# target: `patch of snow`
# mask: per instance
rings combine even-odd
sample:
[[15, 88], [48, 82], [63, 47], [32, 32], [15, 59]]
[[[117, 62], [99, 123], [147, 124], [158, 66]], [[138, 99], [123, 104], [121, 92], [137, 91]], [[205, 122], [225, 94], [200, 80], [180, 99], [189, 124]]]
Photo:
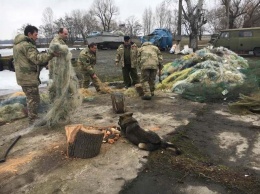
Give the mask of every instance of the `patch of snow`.
[[[22, 91], [21, 86], [18, 85], [16, 81], [16, 77], [15, 72], [14, 72], [7, 70], [3, 70], [5, 71], [0, 71], [0, 95], [4, 95], [12, 93], [18, 91]], [[49, 70], [43, 68], [40, 73], [40, 79], [42, 83], [40, 86], [41, 87], [46, 87], [49, 79]]]

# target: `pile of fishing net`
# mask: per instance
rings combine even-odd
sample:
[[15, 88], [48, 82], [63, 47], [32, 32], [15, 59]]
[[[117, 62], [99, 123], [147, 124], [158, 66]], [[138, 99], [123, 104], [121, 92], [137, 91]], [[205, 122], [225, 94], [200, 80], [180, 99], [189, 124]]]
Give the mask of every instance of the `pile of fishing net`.
[[12, 103], [14, 104], [8, 104], [4, 106], [0, 106], [0, 125], [2, 125], [11, 121], [23, 118], [28, 116], [27, 115], [26, 106], [22, 105], [24, 104], [16, 103]]
[[260, 114], [260, 92], [256, 93], [255, 93], [249, 96], [247, 96], [240, 94], [239, 100], [237, 102], [231, 103], [229, 104], [229, 108], [232, 113], [244, 114], [255, 113]]
[[[2, 125], [11, 121], [27, 117], [28, 116], [27, 112], [26, 97], [24, 93], [25, 92], [16, 92], [10, 95], [0, 101], [0, 125]], [[41, 95], [40, 93], [41, 102], [39, 106], [39, 110], [38, 111], [39, 113], [43, 113], [48, 109], [49, 101], [48, 95], [44, 93], [42, 93]]]
[[248, 83], [245, 84], [246, 77], [246, 72], [249, 66], [247, 60], [233, 52], [222, 47], [212, 49], [206, 48], [199, 50], [194, 53], [187, 55], [175, 60], [171, 63], [166, 64], [162, 70], [162, 83], [157, 84], [157, 89], [169, 89], [173, 92], [179, 93], [185, 98], [195, 101], [203, 102], [210, 101], [226, 100], [227, 99], [232, 100], [238, 98], [240, 92], [249, 93], [258, 87], [254, 79], [252, 84], [248, 85]]
[[50, 107], [47, 113], [42, 120], [35, 124], [37, 125], [43, 125], [52, 126], [58, 123], [63, 122], [67, 122], [73, 114], [82, 103], [82, 97], [79, 92], [78, 80], [76, 76], [75, 72], [71, 63], [72, 54], [69, 50], [67, 45], [53, 44], [49, 47], [49, 52], [60, 52], [60, 57], [55, 57], [50, 61], [50, 65], [52, 65], [53, 73], [52, 81], [50, 82], [49, 87]]

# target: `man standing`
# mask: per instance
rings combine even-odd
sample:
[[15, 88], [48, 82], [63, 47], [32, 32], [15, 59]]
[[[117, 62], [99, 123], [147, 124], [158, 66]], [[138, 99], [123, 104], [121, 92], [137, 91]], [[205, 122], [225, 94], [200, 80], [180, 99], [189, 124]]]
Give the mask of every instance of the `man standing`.
[[[57, 62], [58, 58], [53, 58], [55, 59], [50, 60], [48, 64], [49, 74], [49, 79], [50, 79], [48, 84], [49, 88], [49, 98], [52, 103], [57, 96], [57, 86], [58, 88], [57, 80], [55, 80], [55, 77], [60, 74], [60, 67]], [[68, 30], [65, 28], [61, 28], [58, 30], [58, 34], [56, 34], [52, 40], [49, 45], [49, 48], [54, 44], [66, 45], [66, 43], [68, 36]], [[60, 81], [59, 79], [58, 81]]]
[[78, 59], [78, 66], [81, 70], [83, 76], [83, 80], [81, 86], [83, 85], [83, 88], [88, 88], [90, 83], [89, 77], [91, 79], [95, 88], [97, 92], [102, 93], [104, 93], [104, 91], [101, 91], [101, 82], [99, 78], [97, 76], [94, 70], [94, 66], [96, 65], [96, 57], [97, 45], [94, 43], [90, 43], [87, 48], [83, 49], [80, 53]]
[[137, 60], [138, 48], [136, 44], [131, 42], [129, 36], [124, 36], [124, 44], [122, 44], [118, 47], [115, 60], [117, 67], [119, 63], [121, 66], [122, 64], [122, 71], [125, 88], [131, 87], [131, 86], [136, 84], [139, 83], [139, 80], [137, 72]]
[[41, 66], [45, 66], [47, 62], [53, 58], [54, 56], [58, 56], [58, 53], [39, 53], [36, 47], [36, 41], [38, 37], [38, 30], [35, 26], [27, 25], [24, 31], [24, 34], [20, 34], [16, 36], [14, 40], [13, 53], [15, 70], [17, 83], [22, 87], [22, 89], [26, 96], [29, 122], [31, 125], [37, 118], [38, 112], [38, 108], [40, 101], [39, 89], [38, 88], [40, 81], [39, 77]]
[[163, 60], [162, 55], [159, 49], [151, 43], [149, 42], [144, 42], [139, 50], [138, 57], [138, 63], [141, 69], [141, 83], [143, 88], [144, 94], [142, 97], [143, 100], [150, 100], [152, 96], [154, 96], [155, 85], [155, 81], [157, 72], [159, 65], [161, 65]]
[[[57, 44], [66, 45], [66, 42], [68, 38], [68, 30], [65, 28], [60, 28], [58, 32], [59, 33], [55, 35], [53, 39], [50, 43], [50, 45], [53, 44]], [[53, 72], [53, 61], [50, 61], [49, 65], [48, 63], [49, 73], [49, 78], [51, 79], [53, 78], [53, 74], [58, 72]]]

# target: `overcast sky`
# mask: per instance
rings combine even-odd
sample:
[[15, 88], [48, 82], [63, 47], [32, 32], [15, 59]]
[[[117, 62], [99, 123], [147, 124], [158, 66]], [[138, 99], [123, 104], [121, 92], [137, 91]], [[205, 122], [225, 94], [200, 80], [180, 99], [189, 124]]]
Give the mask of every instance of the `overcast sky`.
[[[24, 24], [29, 23], [38, 27], [42, 24], [43, 13], [46, 7], [50, 7], [53, 11], [55, 20], [61, 17], [65, 16], [65, 12], [70, 14], [72, 10], [76, 10], [78, 9], [83, 10], [87, 10], [91, 7], [93, 0], [0, 0], [0, 40], [13, 39], [16, 34], [18, 29]], [[118, 6], [121, 14], [117, 16], [117, 20], [124, 21], [128, 17], [132, 15], [136, 16], [141, 23], [141, 19], [144, 9], [150, 6], [153, 10], [163, 0], [114, 0], [116, 6]]]

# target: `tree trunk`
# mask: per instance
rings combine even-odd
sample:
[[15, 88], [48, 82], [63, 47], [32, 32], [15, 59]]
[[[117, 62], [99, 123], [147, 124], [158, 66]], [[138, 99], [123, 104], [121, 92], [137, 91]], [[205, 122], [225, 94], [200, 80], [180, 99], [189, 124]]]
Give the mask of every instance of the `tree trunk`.
[[115, 113], [124, 113], [126, 110], [124, 102], [125, 102], [125, 98], [123, 93], [119, 92], [113, 92], [112, 94], [111, 92], [112, 106]]
[[189, 47], [193, 49], [193, 51], [196, 51], [198, 48], [198, 35], [193, 33], [191, 35], [190, 33], [190, 38]]
[[135, 87], [136, 90], [139, 95], [139, 96], [143, 96], [144, 94], [144, 92], [141, 84], [136, 84]]
[[89, 158], [94, 157], [99, 154], [104, 134], [101, 131], [97, 130], [88, 130], [84, 128], [82, 124], [77, 124], [79, 125], [68, 125], [65, 127], [67, 139], [67, 153], [68, 157], [85, 158]]
[[87, 45], [88, 44], [86, 38], [86, 37], [83, 31], [82, 30], [82, 34], [81, 32], [84, 43], [84, 45]]

